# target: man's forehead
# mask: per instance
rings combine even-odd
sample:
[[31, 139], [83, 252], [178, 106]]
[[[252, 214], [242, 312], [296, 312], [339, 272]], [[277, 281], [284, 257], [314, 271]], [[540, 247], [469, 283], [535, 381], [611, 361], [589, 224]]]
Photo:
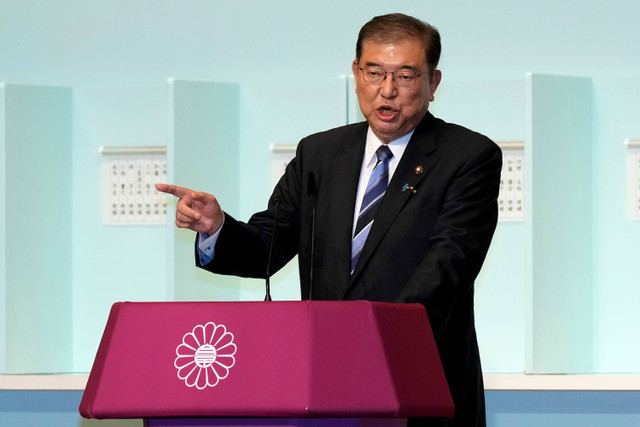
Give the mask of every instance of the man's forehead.
[[404, 47], [409, 46], [413, 49], [419, 49], [423, 53], [425, 53], [425, 46], [423, 41], [417, 38], [409, 37], [400, 37], [396, 38], [384, 38], [386, 39], [370, 38], [365, 40], [362, 45], [362, 49], [363, 53], [366, 49], [379, 48], [386, 46], [391, 46]]
[[360, 60], [361, 63], [377, 63], [384, 59], [396, 63], [407, 63], [411, 65], [418, 66], [426, 63], [426, 53], [423, 45], [421, 41], [417, 39], [405, 39], [398, 40], [381, 41], [377, 40], [366, 40], [363, 44]]

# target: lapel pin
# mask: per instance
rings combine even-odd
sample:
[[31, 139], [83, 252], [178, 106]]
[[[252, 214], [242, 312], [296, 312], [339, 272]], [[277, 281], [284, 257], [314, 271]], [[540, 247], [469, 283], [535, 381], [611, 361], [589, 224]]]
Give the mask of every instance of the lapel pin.
[[422, 174], [424, 171], [424, 170], [423, 166], [420, 165], [415, 168], [415, 174], [418, 175]]
[[418, 191], [416, 190], [415, 190], [413, 186], [411, 186], [407, 183], [405, 183], [402, 189], [402, 193], [403, 192], [409, 191], [414, 194]]

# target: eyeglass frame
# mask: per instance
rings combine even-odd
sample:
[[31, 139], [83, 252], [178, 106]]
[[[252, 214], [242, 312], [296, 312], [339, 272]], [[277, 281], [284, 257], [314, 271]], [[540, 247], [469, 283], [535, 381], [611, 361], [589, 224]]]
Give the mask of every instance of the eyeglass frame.
[[[387, 75], [390, 74], [392, 75], [392, 81], [400, 87], [410, 88], [414, 87], [416, 82], [417, 78], [430, 74], [434, 70], [430, 70], [424, 73], [418, 74], [414, 70], [410, 69], [399, 70], [394, 72], [387, 71], [382, 67], [375, 65], [369, 65], [364, 67], [363, 69], [357, 61], [357, 66], [359, 70], [363, 72], [363, 78], [365, 82], [371, 85], [382, 85], [386, 79]], [[366, 67], [374, 67], [378, 68], [384, 72], [384, 76], [381, 81], [377, 83], [369, 82], [364, 76], [364, 72]], [[395, 73], [399, 71], [411, 71], [415, 76], [415, 78], [410, 86], [404, 85], [395, 80]]]

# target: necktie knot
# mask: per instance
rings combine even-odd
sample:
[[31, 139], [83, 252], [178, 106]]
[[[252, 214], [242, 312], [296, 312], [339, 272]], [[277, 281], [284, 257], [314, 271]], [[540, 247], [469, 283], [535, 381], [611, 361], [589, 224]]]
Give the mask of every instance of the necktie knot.
[[382, 145], [376, 150], [375, 155], [376, 155], [378, 164], [380, 163], [389, 161], [393, 156], [393, 154], [387, 145]]

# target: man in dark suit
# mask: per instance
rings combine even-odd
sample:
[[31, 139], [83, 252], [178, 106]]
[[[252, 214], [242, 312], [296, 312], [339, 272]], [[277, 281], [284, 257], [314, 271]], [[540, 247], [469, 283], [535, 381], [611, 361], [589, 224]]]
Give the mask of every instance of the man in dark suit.
[[[298, 254], [302, 297], [325, 300], [362, 299], [392, 302], [419, 302], [426, 307], [457, 411], [449, 426], [485, 426], [483, 383], [474, 323], [473, 284], [483, 262], [496, 226], [501, 157], [500, 149], [485, 136], [435, 118], [427, 110], [442, 76], [436, 68], [440, 53], [440, 36], [435, 28], [407, 15], [393, 14], [374, 18], [360, 30], [352, 69], [356, 80], [358, 100], [366, 121], [309, 136], [299, 143], [296, 156], [275, 188], [268, 207], [244, 224], [222, 211], [214, 195], [160, 183], [157, 189], [180, 197], [176, 215], [176, 225], [199, 232], [195, 255], [199, 266], [215, 273], [264, 278], [275, 217], [277, 212], [277, 235], [270, 271], [275, 272]], [[442, 425], [442, 421], [414, 419], [409, 425]]]

